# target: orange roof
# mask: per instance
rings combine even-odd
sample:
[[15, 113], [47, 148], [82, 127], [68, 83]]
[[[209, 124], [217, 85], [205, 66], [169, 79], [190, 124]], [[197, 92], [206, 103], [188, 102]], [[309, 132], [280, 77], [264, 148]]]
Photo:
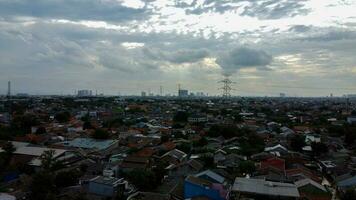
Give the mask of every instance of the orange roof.
[[162, 146], [167, 150], [171, 150], [175, 149], [176, 146], [175, 143], [174, 143], [170, 141], [170, 142], [163, 143]]
[[155, 152], [152, 148], [146, 147], [148, 148], [145, 148], [135, 153], [134, 155], [140, 157], [151, 157]]

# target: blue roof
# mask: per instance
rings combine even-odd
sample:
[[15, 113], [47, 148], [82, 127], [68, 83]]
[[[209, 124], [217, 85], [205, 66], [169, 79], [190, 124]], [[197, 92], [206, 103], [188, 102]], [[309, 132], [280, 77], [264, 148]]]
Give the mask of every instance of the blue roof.
[[349, 178], [348, 178], [338, 182], [337, 184], [338, 186], [343, 188], [352, 187], [356, 186], [356, 176], [354, 176]]
[[95, 148], [99, 150], [104, 150], [108, 148], [118, 141], [116, 140], [98, 140], [90, 138], [76, 138], [74, 139], [75, 140], [62, 142], [65, 146], [80, 148], [87, 149], [93, 149]]

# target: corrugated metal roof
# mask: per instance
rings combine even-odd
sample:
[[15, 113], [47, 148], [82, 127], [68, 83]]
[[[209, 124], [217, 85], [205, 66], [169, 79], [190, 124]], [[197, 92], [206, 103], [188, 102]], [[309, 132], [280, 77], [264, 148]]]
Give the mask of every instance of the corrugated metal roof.
[[298, 197], [300, 196], [297, 188], [294, 184], [286, 183], [275, 182], [258, 179], [240, 178], [236, 178], [233, 186], [232, 191], [239, 192], [251, 193], [264, 195], [273, 196], [294, 197]]

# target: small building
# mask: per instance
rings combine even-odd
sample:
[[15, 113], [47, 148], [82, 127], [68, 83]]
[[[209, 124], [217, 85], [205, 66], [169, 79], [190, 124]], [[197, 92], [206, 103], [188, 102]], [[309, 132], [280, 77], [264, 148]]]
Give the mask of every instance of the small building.
[[278, 182], [268, 181], [261, 179], [240, 178], [236, 178], [233, 186], [231, 192], [235, 199], [242, 199], [246, 198], [259, 199], [298, 199], [300, 196], [299, 192], [295, 184], [289, 183], [284, 183]]
[[350, 124], [356, 124], [356, 116], [351, 116], [347, 118], [347, 122]]
[[203, 196], [209, 198], [207, 199], [216, 200], [224, 200], [228, 199], [228, 191], [220, 184], [214, 183], [208, 180], [201, 178], [193, 176], [189, 176], [185, 179], [184, 186], [184, 198], [186, 199], [190, 199]]
[[109, 197], [115, 196], [115, 193], [116, 195], [118, 191], [124, 191], [127, 186], [127, 182], [122, 178], [120, 179], [112, 177], [98, 176], [89, 181], [89, 185], [88, 188], [89, 192], [97, 195]]
[[116, 140], [98, 140], [90, 138], [75, 138], [74, 140], [57, 143], [66, 147], [71, 147], [80, 149], [84, 149], [95, 152], [98, 152], [102, 154], [107, 154], [109, 153], [118, 146], [118, 141]]

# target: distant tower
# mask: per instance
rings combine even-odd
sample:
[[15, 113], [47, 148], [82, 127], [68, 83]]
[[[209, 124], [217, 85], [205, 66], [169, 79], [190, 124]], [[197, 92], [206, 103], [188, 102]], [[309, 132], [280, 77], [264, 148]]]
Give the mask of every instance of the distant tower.
[[8, 81], [8, 87], [7, 96], [10, 97], [11, 95], [11, 83], [12, 82]]
[[164, 95], [163, 94], [163, 88], [164, 87], [160, 86], [160, 96]]
[[218, 82], [223, 84], [223, 86], [219, 89], [223, 91], [222, 95], [224, 98], [228, 98], [231, 97], [231, 92], [233, 89], [231, 85], [235, 83], [236, 82], [232, 82], [229, 78], [228, 76], [224, 76], [226, 77], [222, 80]]

